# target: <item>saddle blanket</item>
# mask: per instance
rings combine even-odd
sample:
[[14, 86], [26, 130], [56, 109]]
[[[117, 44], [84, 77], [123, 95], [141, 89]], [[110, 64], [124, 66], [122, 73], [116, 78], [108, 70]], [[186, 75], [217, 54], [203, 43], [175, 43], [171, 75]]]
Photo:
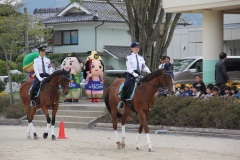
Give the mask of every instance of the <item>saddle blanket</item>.
[[[134, 87], [130, 95], [131, 96], [126, 96], [130, 98], [125, 100], [127, 101], [131, 101], [133, 99], [137, 85], [134, 85]], [[124, 85], [124, 81], [120, 86], [118, 92], [118, 96], [121, 100], [121, 92]]]

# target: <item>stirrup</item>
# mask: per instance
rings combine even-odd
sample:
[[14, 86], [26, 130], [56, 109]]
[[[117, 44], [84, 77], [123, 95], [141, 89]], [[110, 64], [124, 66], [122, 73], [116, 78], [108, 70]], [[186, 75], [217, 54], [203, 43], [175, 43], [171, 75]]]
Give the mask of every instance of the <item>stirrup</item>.
[[30, 104], [30, 108], [35, 107], [36, 107], [36, 102], [33, 100], [31, 100]]
[[118, 104], [117, 108], [120, 109], [122, 109], [125, 105], [126, 104], [122, 101], [121, 100]]

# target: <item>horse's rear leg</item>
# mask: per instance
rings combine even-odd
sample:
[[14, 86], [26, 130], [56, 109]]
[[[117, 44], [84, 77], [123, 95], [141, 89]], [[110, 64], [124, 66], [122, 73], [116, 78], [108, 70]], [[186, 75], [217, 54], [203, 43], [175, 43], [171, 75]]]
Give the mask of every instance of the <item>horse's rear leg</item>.
[[147, 141], [148, 149], [149, 152], [153, 152], [153, 148], [152, 147], [150, 138], [149, 133], [149, 128], [147, 123], [146, 116], [143, 111], [140, 111], [139, 114], [140, 121], [141, 125], [143, 125], [146, 136]]

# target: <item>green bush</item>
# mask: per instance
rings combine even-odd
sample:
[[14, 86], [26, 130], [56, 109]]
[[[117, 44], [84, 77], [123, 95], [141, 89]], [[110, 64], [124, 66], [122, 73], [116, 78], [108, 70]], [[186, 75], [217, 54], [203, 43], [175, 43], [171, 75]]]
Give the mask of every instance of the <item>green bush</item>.
[[0, 60], [0, 75], [3, 76], [7, 75], [7, 71], [6, 62], [2, 60]]
[[5, 117], [8, 118], [18, 119], [24, 116], [25, 115], [25, 111], [24, 106], [20, 101], [16, 101], [13, 105], [14, 106], [10, 106], [6, 108], [6, 113]]
[[230, 103], [220, 98], [212, 98], [206, 101], [202, 101], [195, 99], [191, 97], [178, 97], [172, 96], [174, 97], [169, 97], [165, 98], [161, 97], [156, 99], [155, 107], [151, 111], [150, 120], [150, 124], [156, 125], [179, 126], [189, 127], [220, 128], [236, 129], [240, 129], [240, 107], [239, 103]]
[[10, 100], [9, 96], [0, 96], [0, 105], [1, 103], [0, 108], [0, 114], [4, 114], [6, 110], [7, 107], [9, 106]]
[[0, 81], [0, 92], [4, 91], [6, 87], [6, 83], [1, 80]]
[[16, 73], [11, 75], [12, 81], [13, 82], [22, 83], [23, 81], [26, 77], [26, 75], [24, 74], [18, 74]]
[[18, 99], [14, 100], [13, 106], [8, 105], [10, 104], [10, 97], [8, 96], [0, 96], [0, 115], [2, 115], [6, 117], [4, 118], [9, 118], [18, 119], [24, 116], [25, 114], [25, 110], [24, 106], [20, 100]]

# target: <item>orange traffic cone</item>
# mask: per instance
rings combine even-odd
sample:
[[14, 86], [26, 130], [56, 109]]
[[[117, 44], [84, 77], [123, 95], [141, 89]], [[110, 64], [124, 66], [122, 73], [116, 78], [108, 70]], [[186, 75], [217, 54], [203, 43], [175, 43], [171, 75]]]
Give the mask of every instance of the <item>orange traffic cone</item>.
[[65, 134], [64, 128], [64, 124], [61, 120], [60, 124], [59, 133], [58, 139], [66, 139]]

